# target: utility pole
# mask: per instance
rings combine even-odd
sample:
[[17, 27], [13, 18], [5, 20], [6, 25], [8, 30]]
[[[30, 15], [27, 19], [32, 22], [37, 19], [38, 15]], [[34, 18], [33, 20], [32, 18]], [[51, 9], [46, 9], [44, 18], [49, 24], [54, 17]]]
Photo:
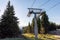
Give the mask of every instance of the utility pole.
[[37, 14], [40, 14], [38, 16], [42, 15], [41, 14], [42, 9], [34, 8], [28, 8], [29, 10], [28, 15], [26, 16], [30, 17], [31, 14], [34, 14], [34, 29], [35, 39], [39, 38], [38, 37], [38, 32], [37, 21]]

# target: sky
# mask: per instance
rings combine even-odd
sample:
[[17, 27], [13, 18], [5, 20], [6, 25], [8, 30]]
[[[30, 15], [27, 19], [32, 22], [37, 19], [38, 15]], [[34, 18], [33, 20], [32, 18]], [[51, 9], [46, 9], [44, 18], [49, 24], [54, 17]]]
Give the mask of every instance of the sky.
[[[34, 0], [10, 0], [12, 6], [13, 4], [15, 11], [15, 16], [16, 16], [20, 19], [18, 20], [19, 22], [19, 27], [21, 28], [28, 25], [29, 21], [31, 24], [32, 18], [35, 16], [31, 15], [29, 18], [27, 15], [29, 11], [28, 12], [28, 8], [32, 8], [30, 7], [35, 8], [37, 8], [45, 10], [47, 15], [48, 15], [50, 23], [51, 22], [53, 22], [57, 24], [60, 24], [60, 0], [35, 0], [35, 3]], [[7, 4], [9, 0], [0, 0], [0, 18], [2, 16], [7, 6]], [[55, 4], [56, 4], [56, 5], [55, 6]], [[32, 7], [32, 5], [33, 5], [33, 6]]]

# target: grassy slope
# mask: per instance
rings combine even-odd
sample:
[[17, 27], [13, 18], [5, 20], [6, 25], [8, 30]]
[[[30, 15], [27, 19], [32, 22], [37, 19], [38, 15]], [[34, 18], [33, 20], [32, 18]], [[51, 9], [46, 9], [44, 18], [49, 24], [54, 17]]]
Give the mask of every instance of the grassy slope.
[[[56, 40], [56, 39], [53, 35], [49, 34], [38, 34], [38, 39], [46, 40], [51, 39], [52, 40]], [[33, 39], [35, 37], [34, 34], [27, 33], [29, 34], [25, 33], [27, 34], [22, 34], [27, 38]]]
[[[25, 38], [5, 38], [5, 39], [2, 39], [2, 40], [35, 40], [34, 36], [35, 37], [34, 34], [26, 33], [26, 34], [21, 34], [26, 37]], [[38, 40], [42, 39], [41, 40], [57, 40], [57, 38], [56, 37], [54, 37], [54, 35], [51, 35], [51, 34], [38, 34]], [[1, 39], [0, 39], [1, 40]]]

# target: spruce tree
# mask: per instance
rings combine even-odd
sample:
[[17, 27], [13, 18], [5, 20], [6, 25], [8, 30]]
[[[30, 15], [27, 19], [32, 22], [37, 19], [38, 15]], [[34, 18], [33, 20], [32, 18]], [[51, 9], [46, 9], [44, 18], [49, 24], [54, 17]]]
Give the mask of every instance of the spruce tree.
[[6, 9], [3, 15], [2, 16], [1, 22], [2, 32], [3, 36], [1, 37], [16, 37], [17, 36], [19, 32], [18, 21], [17, 22], [18, 19], [15, 15], [15, 13], [13, 5], [10, 5], [10, 1], [9, 1]]
[[31, 26], [29, 21], [28, 28], [29, 33], [31, 33]]
[[45, 11], [43, 13], [42, 11], [41, 23], [42, 28], [46, 29], [45, 30], [45, 34], [46, 33], [48, 32], [49, 24], [48, 16]]
[[31, 28], [31, 33], [34, 33], [34, 18], [32, 19]]
[[[38, 33], [40, 33], [41, 22], [39, 17], [38, 19], [37, 17], [37, 21]], [[31, 28], [33, 34], [34, 32], [34, 17], [31, 24]]]
[[37, 21], [38, 33], [40, 33], [41, 22], [39, 17], [38, 16]]
[[23, 33], [28, 33], [28, 27], [26, 26], [24, 27], [23, 27], [22, 31], [23, 29]]

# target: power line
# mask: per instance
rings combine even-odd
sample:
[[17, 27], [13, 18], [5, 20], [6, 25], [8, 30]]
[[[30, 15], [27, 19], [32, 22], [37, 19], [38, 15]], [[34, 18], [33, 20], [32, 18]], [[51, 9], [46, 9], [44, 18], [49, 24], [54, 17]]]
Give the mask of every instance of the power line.
[[52, 9], [58, 5], [60, 4], [60, 2], [57, 3], [47, 10], [48, 11]]
[[[40, 6], [40, 7], [46, 4], [50, 1], [52, 0], [48, 0], [41, 5]], [[31, 6], [31, 8], [32, 8], [36, 1], [37, 0], [34, 0]]]
[[34, 0], [31, 6], [31, 9], [35, 3], [36, 0]]
[[47, 0], [47, 1], [40, 5], [39, 7], [43, 6], [52, 0]]

